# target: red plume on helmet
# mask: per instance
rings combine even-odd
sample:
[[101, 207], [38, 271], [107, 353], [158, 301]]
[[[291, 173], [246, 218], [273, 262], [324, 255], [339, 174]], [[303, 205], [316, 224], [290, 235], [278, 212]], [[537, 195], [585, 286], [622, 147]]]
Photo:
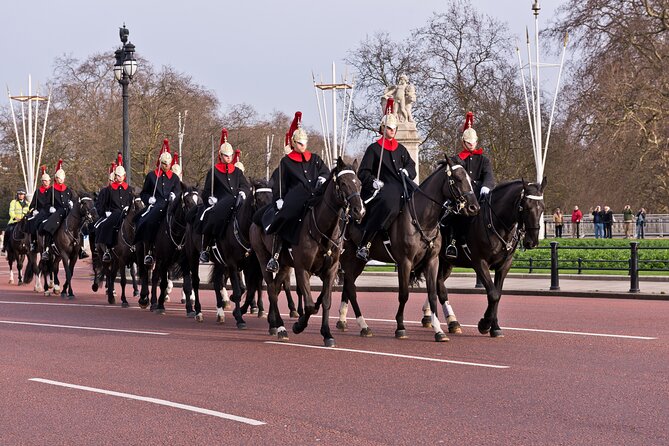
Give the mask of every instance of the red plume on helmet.
[[112, 174], [114, 171], [117, 165], [116, 163], [112, 162], [110, 167], [109, 170], [109, 174]]
[[222, 130], [219, 148], [221, 144], [222, 146], [226, 141], [227, 143], [228, 135], [228, 130], [225, 128], [222, 129]]
[[179, 157], [178, 153], [175, 153], [173, 157], [172, 164], [173, 167], [175, 164], [179, 164]]
[[116, 166], [122, 166], [123, 164], [123, 160], [122, 153], [118, 151], [117, 156]]
[[58, 162], [55, 170], [56, 172], [62, 168], [63, 160], [61, 159], [60, 158]]
[[291, 140], [293, 133], [300, 127], [301, 123], [302, 116], [302, 112], [298, 111], [295, 114], [294, 118], [287, 133], [286, 134], [285, 141], [285, 145], [290, 145], [290, 147], [294, 147]]
[[235, 149], [234, 154], [232, 160], [232, 164], [234, 165], [239, 159], [241, 155], [241, 150], [237, 149]]
[[464, 131], [465, 130], [473, 127], [474, 116], [473, 112], [469, 111], [471, 112], [467, 112], [465, 122], [462, 130]]
[[392, 98], [388, 98], [386, 103], [385, 108], [383, 111], [384, 116], [393, 113], [394, 105], [394, 99]]
[[41, 175], [44, 175], [46, 173], [47, 167], [46, 165], [42, 165], [41, 168]]

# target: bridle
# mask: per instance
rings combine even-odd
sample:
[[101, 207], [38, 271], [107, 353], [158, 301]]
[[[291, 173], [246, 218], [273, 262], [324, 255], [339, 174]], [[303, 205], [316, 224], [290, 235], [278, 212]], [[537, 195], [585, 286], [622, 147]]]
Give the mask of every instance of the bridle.
[[[514, 208], [516, 208], [516, 220], [510, 228], [506, 226], [500, 217], [495, 214], [492, 208], [492, 202], [494, 189], [489, 193], [486, 199], [488, 209], [489, 221], [486, 225], [491, 231], [502, 243], [505, 247], [507, 255], [514, 251], [522, 238], [524, 237], [527, 230], [539, 230], [539, 227], [525, 227], [525, 211], [530, 208], [528, 200], [543, 201], [543, 195], [526, 194], [526, 187], [524, 184], [519, 197], [514, 204]], [[501, 235], [495, 226], [494, 216], [506, 231], [512, 234], [511, 239], [507, 240]]]
[[[235, 210], [233, 221], [233, 233], [237, 242], [242, 248], [245, 252], [245, 257], [249, 257], [252, 250], [250, 242], [243, 237], [237, 216], [237, 210]], [[272, 194], [273, 192], [270, 187], [263, 187], [257, 188], [253, 187], [253, 193], [252, 191], [253, 201], [253, 206], [255, 210], [257, 207], [257, 199], [256, 195], [260, 193], [268, 193]]]

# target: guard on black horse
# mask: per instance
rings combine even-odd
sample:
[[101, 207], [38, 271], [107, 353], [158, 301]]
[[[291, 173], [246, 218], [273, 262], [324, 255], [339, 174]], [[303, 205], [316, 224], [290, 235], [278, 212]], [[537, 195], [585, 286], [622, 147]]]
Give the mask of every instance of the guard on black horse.
[[290, 146], [292, 150], [281, 160], [273, 187], [274, 205], [266, 208], [262, 217], [262, 226], [267, 234], [275, 234], [272, 252], [266, 267], [267, 272], [276, 273], [280, 267], [278, 261], [282, 245], [282, 239], [286, 239], [292, 246], [298, 243], [296, 239], [301, 221], [310, 199], [314, 197], [316, 191], [328, 178], [330, 171], [320, 156], [307, 150], [308, 135], [301, 127], [302, 112], [297, 111], [285, 139], [286, 146]]
[[41, 167], [42, 174], [40, 179], [41, 181], [41, 186], [36, 190], [29, 207], [29, 216], [27, 219], [27, 229], [31, 235], [31, 252], [37, 252], [37, 234], [39, 225], [49, 217], [49, 210], [51, 206], [51, 178], [46, 172], [46, 166]]
[[367, 208], [367, 214], [362, 224], [363, 234], [356, 253], [357, 257], [365, 261], [369, 261], [369, 252], [373, 239], [379, 231], [387, 231], [399, 214], [405, 202], [417, 186], [412, 180], [416, 177], [415, 164], [406, 148], [395, 139], [398, 122], [397, 117], [392, 113], [393, 107], [393, 100], [389, 99], [386, 105], [385, 113], [380, 124], [379, 132], [383, 136], [367, 148], [358, 169], [358, 176], [362, 183], [362, 197]]
[[38, 227], [38, 232], [45, 237], [43, 246], [42, 259], [48, 254], [53, 240], [53, 236], [60, 226], [71, 209], [74, 205], [72, 191], [65, 185], [65, 172], [62, 168], [62, 159], [60, 159], [54, 176], [55, 180], [53, 187], [50, 190], [50, 198], [49, 217]]
[[169, 147], [169, 141], [165, 139], [162, 146], [156, 168], [147, 174], [140, 196], [143, 202], [148, 206], [145, 211], [140, 214], [135, 222], [136, 228], [134, 244], [143, 243], [145, 255], [143, 261], [146, 266], [152, 266], [155, 261], [152, 254], [157, 229], [165, 217], [168, 203], [181, 193], [181, 183], [179, 177], [172, 172], [173, 159]]
[[195, 233], [202, 235], [202, 250], [199, 258], [200, 262], [209, 262], [209, 250], [215, 249], [215, 240], [217, 235], [223, 234], [235, 208], [241, 206], [245, 199], [251, 195], [251, 187], [243, 172], [243, 166], [237, 160], [241, 151], [235, 151], [228, 141], [228, 129], [222, 129], [221, 143], [218, 153], [218, 162], [207, 175], [202, 196], [203, 200], [208, 206], [201, 206], [194, 224]]
[[[483, 148], [477, 148], [478, 138], [477, 134], [473, 127], [473, 123], [474, 117], [473, 112], [467, 112], [466, 119], [463, 127], [462, 142], [462, 151], [451, 159], [464, 167], [469, 175], [472, 182], [472, 188], [480, 201], [484, 200], [491, 190], [495, 185], [495, 180], [491, 162], [483, 153]], [[442, 236], [446, 245], [445, 256], [450, 259], [455, 259], [458, 255], [458, 250], [457, 245], [463, 246], [466, 243], [464, 239], [464, 234], [456, 233], [455, 227], [463, 226], [457, 222], [462, 223], [466, 217], [452, 215], [447, 218], [443, 227]]]
[[116, 244], [118, 232], [122, 221], [132, 203], [134, 197], [125, 180], [126, 176], [126, 172], [123, 166], [123, 160], [120, 152], [117, 159], [117, 165], [114, 170], [114, 180], [110, 185], [105, 188], [105, 193], [101, 195], [104, 197], [96, 207], [101, 218], [96, 224], [96, 243], [103, 246], [105, 250], [102, 258], [102, 262], [109, 263], [112, 259], [110, 250]]

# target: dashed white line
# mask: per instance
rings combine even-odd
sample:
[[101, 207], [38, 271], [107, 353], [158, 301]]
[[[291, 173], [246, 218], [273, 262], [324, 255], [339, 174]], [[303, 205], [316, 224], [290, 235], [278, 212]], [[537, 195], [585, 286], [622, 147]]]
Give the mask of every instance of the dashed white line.
[[225, 413], [221, 412], [180, 403], [173, 402], [166, 400], [113, 391], [91, 387], [72, 384], [40, 378], [31, 378], [30, 381], [90, 392], [140, 401], [176, 408], [203, 414], [238, 422], [254, 426], [259, 426], [267, 423], [253, 419]]
[[119, 329], [96, 327], [77, 326], [71, 325], [52, 324], [17, 321], [0, 320], [0, 324], [14, 325], [35, 326], [55, 328], [84, 330], [110, 332], [153, 335], [164, 336], [170, 335], [169, 333], [163, 332], [133, 330]]
[[393, 357], [404, 359], [420, 360], [423, 361], [444, 363], [482, 367], [500, 369], [508, 369], [509, 366], [470, 362], [434, 358], [418, 356], [362, 350], [343, 348], [334, 348], [301, 344], [276, 341], [265, 341], [266, 344], [289, 346], [307, 348], [321, 349], [333, 352], [346, 352]]

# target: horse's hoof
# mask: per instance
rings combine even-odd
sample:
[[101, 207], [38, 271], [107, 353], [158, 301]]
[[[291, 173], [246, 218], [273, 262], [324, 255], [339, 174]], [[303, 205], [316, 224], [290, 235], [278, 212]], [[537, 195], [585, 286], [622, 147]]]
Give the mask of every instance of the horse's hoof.
[[139, 291], [133, 291], [133, 297], [136, 297], [140, 295]]
[[230, 310], [232, 307], [232, 305], [230, 301], [224, 301], [223, 304], [223, 309], [226, 310]]
[[298, 318], [300, 316], [298, 312], [295, 310], [291, 310], [290, 313], [290, 318]]
[[187, 312], [187, 317], [190, 318], [195, 318], [197, 313], [194, 311], [189, 311], [191, 312]]
[[113, 297], [109, 299], [108, 298], [108, 303], [111, 305], [115, 305], [116, 302], [114, 298]]
[[[60, 293], [60, 297], [64, 299], [67, 297], [67, 293], [64, 291]], [[57, 294], [55, 290], [54, 291], [54, 295], [56, 295]]]
[[47, 290], [43, 292], [44, 296], [50, 296], [51, 292], [48, 290]]
[[448, 330], [450, 334], [462, 334], [461, 324], [457, 321], [452, 321], [448, 323]]
[[180, 302], [182, 303], [180, 304], [184, 304], [186, 303], [186, 299], [182, 297]]
[[363, 329], [361, 329], [360, 334], [361, 337], [372, 337], [373, 335], [371, 328], [367, 327]]
[[278, 329], [276, 328], [270, 328], [269, 331], [269, 335], [272, 336], [277, 335], [278, 333]]
[[258, 311], [257, 317], [260, 318], [266, 318], [266, 314], [265, 312], [261, 310], [262, 311]]
[[217, 323], [220, 324], [224, 324], [225, 320], [223, 316], [217, 315], [216, 320]]
[[12, 280], [11, 278], [8, 282], [8, 284], [13, 284], [14, 282], [13, 278]]
[[494, 338], [499, 338], [504, 337], [504, 335], [501, 329], [492, 329], [490, 332], [490, 336]]
[[122, 308], [126, 308], [130, 307], [129, 303], [127, 301], [123, 301], [121, 305]]
[[53, 289], [54, 294], [55, 294], [61, 291], [61, 289], [59, 285], [55, 285], [54, 284]]
[[198, 322], [203, 322], [204, 320], [204, 318], [202, 313], [198, 313], [195, 317], [195, 320]]
[[244, 322], [241, 322], [237, 323], [237, 328], [240, 330], [246, 330], [247, 328], [247, 324]]
[[158, 315], [164, 315], [166, 310], [164, 309], [166, 308], [156, 308], [155, 310], [155, 314]]
[[287, 331], [283, 330], [279, 332], [278, 331], [277, 336], [279, 341], [287, 341], [289, 340], [289, 336]]
[[440, 333], [435, 333], [435, 341], [438, 342], [447, 342], [450, 340], [444, 332], [438, 332]]
[[336, 325], [337, 326], [335, 327], [341, 331], [347, 331], [347, 322], [345, 321], [337, 321]]
[[407, 337], [406, 330], [404, 329], [399, 329], [395, 331], [395, 337], [398, 339], [406, 339]]
[[298, 322], [295, 322], [292, 327], [292, 329], [293, 333], [298, 334], [302, 332], [303, 332], [306, 327], [302, 327]]
[[148, 300], [143, 302], [141, 298], [138, 302], [138, 306], [139, 305], [141, 309], [146, 309], [148, 306], [149, 305]]
[[324, 339], [324, 346], [327, 347], [333, 348], [336, 346], [335, 339], [333, 338], [326, 338], [328, 339]]
[[423, 328], [432, 328], [431, 316], [423, 316], [421, 323]]
[[483, 318], [479, 321], [478, 325], [478, 329], [481, 334], [486, 334], [490, 331], [491, 327], [491, 324], [484, 319]]
[[67, 296], [68, 300], [73, 300], [75, 299], [75, 295], [74, 294], [70, 294]]
[[251, 307], [250, 312], [250, 314], [257, 314], [259, 311], [257, 306], [255, 307]]
[[164, 302], [169, 302], [170, 300], [170, 296], [168, 295], [166, 295], [164, 299]]
[[151, 304], [149, 309], [150, 309], [151, 312], [155, 311], [157, 308], [157, 304]]
[[99, 288], [99, 285], [97, 283], [93, 283], [91, 287], [91, 288], [93, 292], [97, 292]]

